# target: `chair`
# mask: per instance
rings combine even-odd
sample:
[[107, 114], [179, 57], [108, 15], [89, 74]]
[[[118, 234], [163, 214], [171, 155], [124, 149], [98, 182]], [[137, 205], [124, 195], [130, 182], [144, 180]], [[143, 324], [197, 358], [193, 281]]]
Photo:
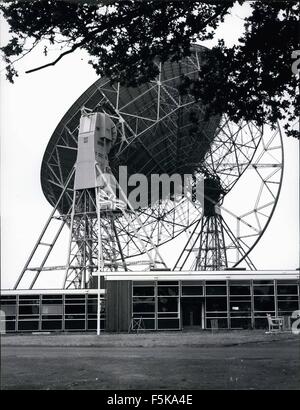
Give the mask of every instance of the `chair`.
[[270, 334], [272, 332], [276, 332], [284, 330], [283, 329], [283, 318], [279, 317], [273, 317], [269, 314], [267, 314], [267, 317], [269, 329]]
[[145, 325], [142, 317], [137, 317], [139, 318], [132, 318], [131, 321], [128, 331], [128, 333], [133, 332], [139, 333], [141, 331], [145, 331]]

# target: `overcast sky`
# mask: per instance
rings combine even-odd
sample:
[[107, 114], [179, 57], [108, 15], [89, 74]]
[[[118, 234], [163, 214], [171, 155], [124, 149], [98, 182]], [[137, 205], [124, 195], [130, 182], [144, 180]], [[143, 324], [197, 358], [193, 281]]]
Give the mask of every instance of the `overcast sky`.
[[[51, 211], [51, 207], [43, 196], [40, 183], [40, 167], [45, 148], [53, 131], [60, 120], [71, 105], [98, 77], [87, 63], [88, 58], [82, 51], [68, 56], [56, 66], [31, 74], [24, 74], [25, 70], [38, 66], [45, 59], [38, 50], [21, 62], [18, 67], [20, 76], [13, 86], [6, 81], [2, 63], [1, 78], [1, 238], [2, 289], [12, 287], [37, 239], [42, 228]], [[298, 142], [292, 139], [284, 138], [285, 158], [285, 166], [283, 186], [278, 204], [272, 220], [267, 230], [253, 252], [252, 257], [259, 269], [296, 269], [299, 265], [299, 199], [298, 191], [299, 187], [298, 176], [299, 169]], [[228, 44], [233, 44], [241, 32], [243, 24], [243, 17], [249, 12], [249, 5], [236, 6], [232, 14], [218, 31], [218, 37], [226, 40]], [[7, 38], [7, 24], [1, 20], [1, 39], [4, 44]], [[51, 52], [47, 59], [54, 59], [59, 50]], [[212, 45], [213, 41], [205, 44]]]

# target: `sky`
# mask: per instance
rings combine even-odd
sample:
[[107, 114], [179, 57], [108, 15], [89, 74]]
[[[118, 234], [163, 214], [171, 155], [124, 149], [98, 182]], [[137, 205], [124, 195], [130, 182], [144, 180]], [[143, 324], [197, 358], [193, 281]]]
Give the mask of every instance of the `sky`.
[[[47, 144], [57, 124], [72, 104], [98, 77], [88, 62], [88, 56], [80, 51], [65, 57], [58, 65], [30, 74], [25, 74], [26, 70], [35, 67], [44, 62], [45, 58], [38, 49], [18, 64], [19, 76], [13, 85], [6, 81], [2, 63], [0, 76], [1, 94], [0, 128], [1, 133], [1, 289], [12, 288], [37, 239], [39, 234], [51, 211], [51, 207], [43, 195], [40, 183], [40, 169], [43, 155]], [[300, 266], [299, 259], [299, 144], [296, 140], [284, 137], [285, 165], [281, 194], [273, 217], [265, 233], [253, 251], [252, 257], [259, 269], [295, 269]], [[218, 29], [216, 38], [212, 41], [200, 44], [211, 46], [220, 38], [224, 38], [228, 45], [234, 44], [241, 33], [244, 18], [249, 11], [249, 4], [235, 6], [230, 16], [226, 18], [225, 23]], [[6, 23], [1, 19], [1, 41], [4, 45], [8, 37]], [[56, 57], [60, 50], [51, 51], [47, 61]]]

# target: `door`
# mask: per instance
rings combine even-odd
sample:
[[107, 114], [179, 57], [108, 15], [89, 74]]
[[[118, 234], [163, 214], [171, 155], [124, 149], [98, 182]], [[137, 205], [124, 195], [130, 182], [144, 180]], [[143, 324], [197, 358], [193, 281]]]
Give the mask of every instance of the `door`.
[[182, 319], [182, 325], [184, 328], [189, 327], [202, 327], [202, 303], [201, 298], [182, 297], [181, 299]]

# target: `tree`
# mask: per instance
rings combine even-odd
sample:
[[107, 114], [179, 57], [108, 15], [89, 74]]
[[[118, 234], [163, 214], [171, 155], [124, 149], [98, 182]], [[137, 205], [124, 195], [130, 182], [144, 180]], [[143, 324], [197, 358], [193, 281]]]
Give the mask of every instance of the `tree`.
[[[134, 86], [154, 78], [158, 72], [153, 58], [158, 58], [162, 61], [169, 59], [178, 60], [185, 56], [189, 55], [191, 43], [213, 38], [216, 28], [223, 22], [225, 15], [229, 13], [235, 1], [199, 1], [187, 0], [167, 1], [161, 0], [89, 1], [7, 1], [0, 5], [0, 9], [10, 26], [11, 38], [8, 43], [2, 50], [6, 64], [8, 80], [12, 82], [18, 74], [14, 64], [38, 46], [42, 46], [46, 56], [50, 47], [59, 45], [61, 52], [55, 60], [39, 67], [33, 67], [28, 73], [36, 71], [58, 63], [66, 55], [78, 49], [85, 50], [91, 58], [90, 62], [98, 74], [108, 76], [111, 80]], [[252, 13], [245, 21], [245, 32], [235, 47], [226, 47], [223, 41], [206, 53], [204, 66], [199, 74], [199, 79], [195, 81], [182, 77], [181, 93], [190, 92], [207, 107], [207, 115], [214, 113], [226, 113], [234, 120], [242, 119], [255, 121], [259, 125], [267, 122], [273, 126], [280, 120], [283, 121], [288, 135], [299, 137], [299, 132], [291, 127], [299, 115], [299, 82], [291, 67], [293, 63], [292, 53], [300, 48], [299, 33], [299, 2], [255, 1], [251, 3]]]

